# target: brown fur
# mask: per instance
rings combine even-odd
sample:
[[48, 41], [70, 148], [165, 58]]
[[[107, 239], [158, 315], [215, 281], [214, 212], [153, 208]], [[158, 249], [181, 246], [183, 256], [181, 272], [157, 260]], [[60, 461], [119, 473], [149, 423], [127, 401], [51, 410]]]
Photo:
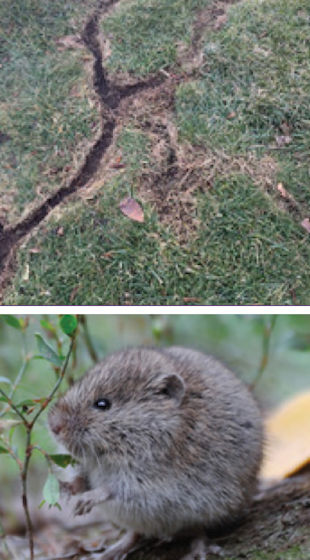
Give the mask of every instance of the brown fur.
[[[255, 492], [257, 475], [262, 455], [262, 421], [257, 405], [246, 387], [227, 369], [214, 358], [192, 350], [176, 347], [157, 349], [141, 347], [112, 354], [82, 377], [51, 410], [49, 420], [52, 431], [81, 463], [81, 469], [92, 490], [84, 494], [89, 498], [81, 501], [78, 513], [89, 511], [94, 504], [100, 503], [107, 517], [120, 526], [140, 534], [162, 538], [173, 535], [181, 531], [214, 526], [228, 522], [239, 516]], [[95, 400], [108, 398], [112, 406], [107, 410], [100, 410], [94, 407]]]

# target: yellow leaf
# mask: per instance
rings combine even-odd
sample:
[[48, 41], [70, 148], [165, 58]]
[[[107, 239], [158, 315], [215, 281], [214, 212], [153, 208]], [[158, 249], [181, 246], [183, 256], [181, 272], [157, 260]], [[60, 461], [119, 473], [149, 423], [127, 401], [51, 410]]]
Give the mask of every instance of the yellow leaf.
[[266, 429], [267, 442], [264, 461], [261, 472], [261, 476], [266, 479], [280, 479], [291, 476], [310, 463], [310, 392], [306, 392], [298, 395], [285, 403], [273, 412], [271, 416], [267, 419], [265, 427]]

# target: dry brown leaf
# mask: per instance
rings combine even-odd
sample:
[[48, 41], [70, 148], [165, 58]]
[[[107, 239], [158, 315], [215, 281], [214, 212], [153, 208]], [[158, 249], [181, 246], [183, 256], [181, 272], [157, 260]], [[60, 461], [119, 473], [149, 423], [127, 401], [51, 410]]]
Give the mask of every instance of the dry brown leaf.
[[310, 233], [310, 222], [309, 218], [304, 218], [306, 219], [302, 220], [301, 224], [304, 229], [309, 233]]
[[132, 198], [129, 197], [124, 199], [120, 202], [119, 207], [122, 213], [130, 219], [141, 223], [144, 222], [144, 215], [143, 210], [140, 204]]
[[288, 192], [285, 188], [281, 182], [277, 184], [277, 190], [278, 190], [282, 197], [287, 199], [291, 197], [290, 196]]
[[57, 235], [59, 236], [63, 236], [64, 234], [64, 230], [63, 226], [60, 226], [57, 230]]
[[34, 248], [30, 248], [29, 251], [30, 254], [37, 254], [41, 253], [41, 249], [37, 247], [32, 247]]
[[227, 115], [227, 119], [234, 119], [236, 117], [236, 113], [237, 112], [233, 111], [231, 112]]
[[262, 477], [266, 479], [281, 479], [293, 475], [310, 463], [310, 391], [296, 396], [281, 406], [267, 419], [266, 423], [267, 449], [261, 472]]

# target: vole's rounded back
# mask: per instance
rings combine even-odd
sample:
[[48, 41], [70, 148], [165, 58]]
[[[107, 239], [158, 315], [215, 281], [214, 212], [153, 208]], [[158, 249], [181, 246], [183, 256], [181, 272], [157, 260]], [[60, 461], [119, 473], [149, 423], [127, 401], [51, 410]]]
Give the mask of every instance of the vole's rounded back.
[[112, 498], [103, 503], [102, 507], [111, 520], [122, 526], [150, 536], [172, 535], [180, 530], [218, 525], [238, 516], [255, 491], [257, 475], [262, 455], [262, 423], [259, 409], [246, 387], [227, 369], [213, 358], [192, 350], [176, 347], [156, 349], [142, 347], [127, 350], [110, 355], [81, 378], [51, 410], [49, 420], [52, 431], [79, 460], [92, 488], [102, 487], [111, 489]]

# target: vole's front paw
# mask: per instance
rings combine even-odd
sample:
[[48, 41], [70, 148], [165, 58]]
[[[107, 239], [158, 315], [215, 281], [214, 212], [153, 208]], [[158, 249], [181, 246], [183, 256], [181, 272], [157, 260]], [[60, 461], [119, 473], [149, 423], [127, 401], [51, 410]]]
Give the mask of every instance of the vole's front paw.
[[223, 557], [223, 551], [220, 546], [213, 544], [209, 544], [207, 537], [197, 537], [192, 541], [191, 548], [190, 552], [184, 556], [183, 556], [181, 560], [204, 560], [209, 557], [209, 554], [212, 554], [216, 556]]
[[93, 507], [94, 504], [92, 499], [86, 498], [80, 498], [77, 502], [74, 507], [74, 514], [75, 516], [82, 515], [89, 513]]

